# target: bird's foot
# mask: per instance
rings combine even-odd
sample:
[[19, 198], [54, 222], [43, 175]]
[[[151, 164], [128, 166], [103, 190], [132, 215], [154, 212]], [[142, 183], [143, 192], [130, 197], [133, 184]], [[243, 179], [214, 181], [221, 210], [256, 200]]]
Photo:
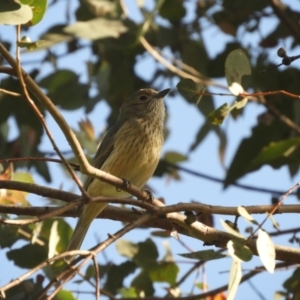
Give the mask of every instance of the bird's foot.
[[[125, 190], [126, 190], [131, 187], [131, 185], [130, 181], [124, 178], [120, 178], [123, 180], [123, 186]], [[116, 188], [117, 192], [119, 192], [123, 189], [118, 188]]]
[[148, 194], [147, 201], [148, 202], [153, 203], [154, 199], [154, 197], [151, 191], [146, 189], [142, 191], [146, 192]]

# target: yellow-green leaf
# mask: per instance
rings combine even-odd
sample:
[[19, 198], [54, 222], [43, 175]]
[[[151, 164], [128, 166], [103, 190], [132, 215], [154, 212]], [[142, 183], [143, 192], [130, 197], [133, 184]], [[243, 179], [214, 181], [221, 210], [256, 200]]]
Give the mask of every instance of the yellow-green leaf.
[[231, 240], [227, 242], [227, 247], [229, 255], [234, 259], [240, 260], [242, 262], [250, 261], [251, 260], [253, 255], [252, 252], [249, 247], [239, 240]]

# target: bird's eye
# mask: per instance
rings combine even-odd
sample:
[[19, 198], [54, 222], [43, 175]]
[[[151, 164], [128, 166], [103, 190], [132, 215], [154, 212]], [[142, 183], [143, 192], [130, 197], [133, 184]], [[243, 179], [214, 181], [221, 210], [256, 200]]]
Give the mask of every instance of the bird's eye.
[[146, 101], [148, 99], [147, 96], [143, 96], [145, 95], [139, 97], [140, 102], [141, 101]]

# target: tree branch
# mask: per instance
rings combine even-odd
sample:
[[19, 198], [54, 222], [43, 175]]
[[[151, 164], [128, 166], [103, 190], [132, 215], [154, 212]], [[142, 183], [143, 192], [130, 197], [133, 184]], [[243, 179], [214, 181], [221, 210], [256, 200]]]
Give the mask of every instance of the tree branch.
[[[56, 122], [62, 131], [65, 137], [70, 145], [77, 160], [80, 166], [80, 169], [83, 174], [97, 178], [97, 179], [110, 184], [122, 190], [124, 190], [142, 200], [149, 201], [151, 200], [148, 193], [140, 189], [132, 184], [128, 187], [124, 185], [124, 181], [121, 179], [103, 171], [94, 167], [90, 165], [86, 158], [79, 142], [76, 137], [74, 133], [70, 128], [68, 124], [61, 114], [57, 109], [50, 99], [46, 96], [40, 88], [30, 76], [22, 68], [20, 71], [25, 81], [26, 85], [37, 98], [45, 107], [49, 112]], [[18, 70], [18, 66], [16, 61], [5, 48], [0, 42], [0, 53], [12, 67], [14, 70]], [[159, 201], [158, 199], [155, 200]]]

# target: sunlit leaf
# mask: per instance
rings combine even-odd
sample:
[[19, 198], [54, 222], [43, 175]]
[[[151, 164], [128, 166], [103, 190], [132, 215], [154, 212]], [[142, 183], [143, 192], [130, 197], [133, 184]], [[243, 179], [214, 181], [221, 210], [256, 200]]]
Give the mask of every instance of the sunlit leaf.
[[[29, 205], [28, 201], [26, 200], [27, 192], [20, 191], [16, 190], [2, 190], [6, 192], [4, 192], [0, 193], [0, 203], [5, 204], [12, 204], [16, 205], [16, 204], [25, 206]], [[10, 179], [14, 181], [18, 181], [28, 183], [34, 183], [34, 179], [30, 173], [22, 172], [17, 172], [11, 173], [13, 172], [12, 163], [0, 176], [3, 180], [8, 180]]]
[[138, 246], [137, 244], [131, 242], [124, 239], [118, 239], [115, 244], [116, 246], [116, 248], [119, 253], [120, 254], [129, 258], [133, 258], [138, 252], [139, 251]]
[[272, 142], [268, 145], [263, 148], [260, 152], [249, 164], [247, 168], [248, 171], [252, 171], [257, 169], [266, 164], [268, 164], [275, 168], [285, 165], [289, 163], [293, 163], [300, 162], [300, 138], [295, 137], [284, 140], [276, 142]]
[[38, 47], [43, 44], [44, 41], [42, 40], [40, 40], [32, 42], [31, 39], [25, 36], [23, 37], [22, 37], [21, 41], [20, 41], [16, 44], [21, 48], [26, 48], [28, 50], [33, 50], [37, 48]]
[[60, 237], [58, 231], [58, 220], [55, 220], [52, 225], [51, 227], [49, 239], [48, 248], [48, 258], [49, 258], [53, 257], [56, 253], [57, 252], [56, 249], [58, 243], [60, 239]]
[[32, 9], [27, 5], [23, 5], [18, 3], [14, 1], [0, 1], [0, 24], [13, 25], [25, 24], [26, 23], [32, 19], [33, 15]]
[[227, 300], [234, 300], [242, 275], [241, 264], [242, 263], [238, 260], [233, 259], [232, 262], [230, 270], [229, 280], [228, 287], [228, 293]]
[[241, 216], [247, 221], [253, 224], [258, 225], [258, 223], [248, 212], [243, 206], [238, 206], [237, 210], [240, 216]]
[[248, 102], [248, 99], [249, 98], [245, 97], [241, 100], [237, 101], [236, 100], [233, 105], [234, 107], [232, 108], [239, 109], [240, 109], [246, 106]]
[[221, 219], [220, 221], [223, 228], [229, 233], [239, 238], [246, 239], [246, 238], [235, 229], [230, 226], [227, 222]]
[[226, 103], [224, 104], [215, 110], [210, 113], [207, 117], [210, 122], [215, 125], [219, 125], [223, 123], [224, 119], [227, 117], [231, 110], [231, 107]]
[[30, 5], [32, 9], [33, 15], [32, 19], [31, 20], [28, 25], [32, 26], [35, 25], [40, 22], [43, 18], [47, 8], [47, 0], [33, 0]]
[[248, 102], [248, 98], [243, 98], [242, 100], [238, 101], [236, 101], [230, 106], [226, 103], [221, 106], [215, 110], [209, 113], [208, 118], [208, 119], [212, 124], [217, 125], [222, 124], [224, 120], [229, 114], [233, 109], [240, 109], [244, 107], [247, 103]]
[[273, 215], [269, 215], [269, 220], [270, 220], [272, 224], [275, 229], [280, 230], [280, 227], [278, 223], [275, 219]]
[[163, 244], [163, 246], [165, 250], [165, 254], [162, 260], [163, 261], [168, 261], [166, 262], [173, 261], [174, 261], [173, 255], [171, 249], [170, 245], [168, 241], [164, 241]]
[[127, 288], [124, 287], [120, 289], [119, 292], [123, 299], [124, 298], [138, 298], [138, 294], [136, 290], [137, 289], [133, 287]]
[[117, 38], [123, 33], [124, 33], [128, 30], [126, 26], [121, 21], [115, 20], [111, 20], [103, 18], [98, 18], [83, 22], [79, 21], [66, 27], [64, 30], [66, 33], [75, 35], [77, 37], [85, 39], [92, 40], [102, 39], [108, 37], [112, 37]]
[[77, 298], [76, 299], [71, 291], [63, 290], [61, 290], [56, 294], [55, 299], [56, 300], [76, 300]]
[[182, 162], [187, 160], [187, 156], [184, 155], [180, 153], [172, 151], [171, 151], [164, 153], [164, 160], [165, 160], [170, 163], [176, 164], [177, 163]]
[[276, 255], [275, 250], [275, 246], [272, 240], [268, 234], [268, 233], [261, 229], [259, 229], [258, 233], [258, 237], [256, 243], [258, 253], [263, 265], [264, 265], [268, 272], [273, 273], [274, 273], [275, 265], [275, 257]]
[[252, 258], [253, 254], [249, 247], [245, 245], [242, 241], [238, 240], [231, 240], [227, 242], [227, 247], [229, 255], [234, 259], [240, 260], [242, 262], [250, 261]]
[[246, 55], [241, 49], [237, 49], [237, 50], [232, 51], [228, 56], [225, 63], [225, 74], [227, 81], [229, 89], [236, 96], [242, 93], [243, 93], [244, 90], [242, 86], [242, 77], [245, 75], [250, 75], [251, 73], [251, 68], [248, 57]]

